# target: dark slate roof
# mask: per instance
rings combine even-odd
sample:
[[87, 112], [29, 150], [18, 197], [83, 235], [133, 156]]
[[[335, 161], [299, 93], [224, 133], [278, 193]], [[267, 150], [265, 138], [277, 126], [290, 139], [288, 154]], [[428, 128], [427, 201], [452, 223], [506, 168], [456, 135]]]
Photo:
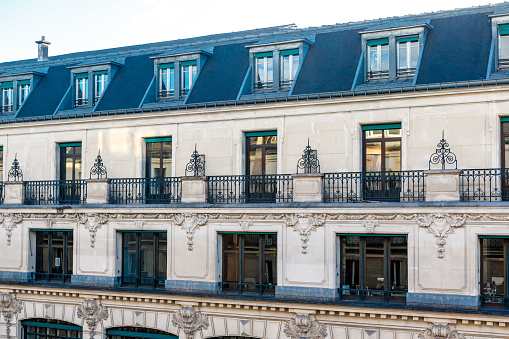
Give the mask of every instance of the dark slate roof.
[[417, 81], [417, 84], [485, 79], [486, 75], [491, 41], [491, 22], [485, 13], [479, 13], [431, 20], [432, 27], [427, 37]]
[[140, 56], [130, 57], [126, 58], [123, 66], [119, 68], [113, 79], [104, 92], [102, 100], [100, 101], [96, 110], [108, 110], [134, 108], [139, 107], [150, 83], [154, 75], [154, 64], [153, 60], [149, 58], [149, 55], [142, 55]]
[[315, 43], [309, 47], [307, 54], [304, 60], [292, 94], [302, 94], [350, 90], [354, 79], [357, 66], [361, 52], [361, 40], [357, 30], [348, 30], [346, 31], [333, 32], [322, 34], [318, 34], [315, 39]]
[[235, 100], [239, 92], [248, 68], [249, 60], [249, 54], [245, 43], [228, 45], [215, 47], [213, 54], [209, 56], [195, 84], [188, 100], [188, 103], [193, 103], [208, 102], [230, 100]]
[[69, 87], [70, 87], [70, 70], [65, 66], [55, 66], [49, 68], [47, 74], [41, 78], [36, 88], [29, 96], [18, 114], [19, 118], [53, 115]]

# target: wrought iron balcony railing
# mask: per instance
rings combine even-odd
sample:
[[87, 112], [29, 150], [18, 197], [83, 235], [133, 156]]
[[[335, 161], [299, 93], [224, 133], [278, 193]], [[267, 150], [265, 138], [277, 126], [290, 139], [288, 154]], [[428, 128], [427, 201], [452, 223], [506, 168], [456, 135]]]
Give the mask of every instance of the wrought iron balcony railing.
[[119, 286], [130, 287], [138, 287], [159, 288], [165, 288], [165, 279], [154, 278], [142, 277], [132, 277], [122, 276], [117, 278], [117, 282]]
[[323, 185], [323, 202], [354, 202], [377, 201], [398, 202], [425, 201], [424, 189], [425, 189], [424, 171], [419, 170], [415, 171], [399, 171], [377, 172], [354, 172], [332, 173], [324, 174]]
[[2, 182], [0, 182], [0, 204], [3, 204], [4, 203], [5, 193], [4, 183]]
[[505, 201], [509, 200], [509, 169], [505, 168], [499, 169], [473, 169], [461, 170], [460, 175], [460, 197], [461, 201]]
[[25, 204], [30, 205], [50, 205], [73, 204], [81, 204], [86, 203], [87, 191], [87, 185], [85, 180], [53, 180], [49, 181], [24, 181], [25, 200]]
[[159, 204], [180, 203], [182, 194], [181, 188], [182, 184], [180, 177], [168, 177], [164, 178], [142, 178], [120, 179], [108, 179], [110, 193], [109, 200], [110, 204]]
[[249, 175], [227, 176], [208, 176], [208, 203], [281, 203], [293, 201], [293, 179], [291, 175]]
[[72, 274], [59, 273], [37, 272], [32, 272], [31, 275], [31, 280], [43, 281], [52, 282], [63, 282], [61, 283], [70, 282], [71, 280]]
[[276, 285], [272, 284], [254, 283], [246, 282], [242, 283], [236, 282], [219, 282], [219, 288], [221, 292], [240, 293], [238, 294], [245, 293], [270, 294], [274, 294], [275, 292]]
[[405, 302], [406, 298], [407, 290], [398, 290], [376, 289], [362, 289], [338, 288], [338, 297], [341, 299], [350, 299], [363, 301], [394, 302]]

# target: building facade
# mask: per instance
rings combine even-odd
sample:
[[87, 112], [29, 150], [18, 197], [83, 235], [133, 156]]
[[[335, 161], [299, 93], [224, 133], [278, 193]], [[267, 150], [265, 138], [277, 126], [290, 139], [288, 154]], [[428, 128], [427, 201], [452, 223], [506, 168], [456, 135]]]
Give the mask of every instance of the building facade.
[[509, 148], [509, 4], [504, 4], [306, 29], [284, 26], [100, 51], [48, 57], [49, 41], [40, 39], [38, 59], [0, 63], [1, 108], [0, 137], [3, 185], [0, 224], [0, 336], [8, 338], [210, 338], [223, 337], [343, 339], [509, 338], [509, 212], [509, 158], [505, 158]]

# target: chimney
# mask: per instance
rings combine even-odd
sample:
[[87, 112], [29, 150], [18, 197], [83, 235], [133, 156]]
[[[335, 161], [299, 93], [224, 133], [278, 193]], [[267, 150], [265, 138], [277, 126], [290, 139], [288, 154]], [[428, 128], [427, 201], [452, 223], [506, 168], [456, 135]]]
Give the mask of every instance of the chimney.
[[45, 40], [45, 36], [42, 36], [40, 41], [36, 41], [36, 42], [38, 45], [38, 61], [47, 61], [48, 59], [48, 47], [51, 43]]

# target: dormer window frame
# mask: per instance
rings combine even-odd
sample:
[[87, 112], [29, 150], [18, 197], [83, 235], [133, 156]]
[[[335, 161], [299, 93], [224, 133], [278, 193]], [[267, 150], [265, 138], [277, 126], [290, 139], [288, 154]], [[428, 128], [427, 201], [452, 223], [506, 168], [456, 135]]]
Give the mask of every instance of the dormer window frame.
[[[272, 91], [289, 90], [294, 85], [308, 49], [312, 42], [307, 39], [303, 38], [299, 39], [276, 42], [255, 44], [246, 46], [249, 50], [250, 58], [251, 80], [251, 93], [266, 91]], [[298, 56], [298, 68], [294, 69], [295, 65], [290, 66], [290, 78], [286, 80], [284, 76], [285, 56]], [[272, 65], [272, 71], [269, 69]]]
[[[192, 90], [207, 59], [212, 53], [202, 50], [192, 50], [194, 51], [161, 55], [150, 58], [154, 59], [154, 74], [156, 87], [156, 100], [160, 101], [171, 100], [182, 100], [186, 101]], [[164, 89], [164, 85], [170, 85], [170, 89]], [[165, 84], [163, 77], [169, 77]], [[173, 90], [171, 89], [172, 77], [173, 75]], [[162, 70], [167, 69], [166, 73]], [[171, 73], [170, 69], [174, 70]]]
[[[300, 63], [300, 59], [299, 49], [292, 49], [288, 50], [282, 50], [280, 53], [281, 60], [280, 61], [281, 68], [280, 83], [280, 88], [288, 88], [292, 86], [295, 80]], [[288, 74], [285, 74], [287, 69], [288, 69]]]
[[[381, 79], [394, 80], [401, 78], [409, 78], [414, 77], [418, 72], [420, 61], [424, 47], [427, 34], [431, 27], [426, 23], [416, 25], [358, 32], [360, 33], [362, 41], [361, 43], [364, 68], [364, 82]], [[408, 67], [408, 60], [406, 67], [401, 67], [400, 62], [400, 47], [399, 43], [405, 42], [408, 49], [408, 42], [412, 43], [417, 40], [418, 45], [417, 49], [418, 53], [417, 62], [415, 67]], [[378, 68], [375, 73], [370, 70], [370, 47], [377, 46], [380, 64], [381, 60], [381, 46], [387, 46], [388, 52], [388, 69], [382, 69], [383, 67]]]
[[[419, 38], [417, 35], [401, 37], [396, 38], [397, 48], [397, 77], [401, 77], [414, 76], [418, 61], [419, 55]], [[405, 65], [402, 65], [402, 52], [404, 46], [405, 60]], [[415, 63], [413, 56], [415, 53], [416, 54]]]
[[[86, 65], [79, 65], [68, 67], [71, 71], [72, 95], [72, 107], [77, 108], [94, 107], [100, 101], [107, 89], [115, 73], [122, 64], [112, 61], [104, 62]], [[85, 94], [83, 91], [79, 92], [81, 86], [84, 86]]]
[[[25, 102], [41, 78], [45, 74], [33, 71], [25, 72], [13, 74], [8, 74], [0, 76], [0, 114], [18, 112]], [[9, 103], [5, 104], [5, 93], [9, 92]], [[10, 87], [10, 91], [4, 91], [4, 88]], [[10, 106], [7, 108], [3, 106]]]
[[[491, 73], [501, 70], [509, 71], [507, 68], [509, 68], [509, 13], [500, 13], [487, 16], [491, 19], [492, 31], [492, 41], [490, 57], [490, 63], [489, 61], [487, 79]], [[503, 45], [506, 52], [503, 51]]]

